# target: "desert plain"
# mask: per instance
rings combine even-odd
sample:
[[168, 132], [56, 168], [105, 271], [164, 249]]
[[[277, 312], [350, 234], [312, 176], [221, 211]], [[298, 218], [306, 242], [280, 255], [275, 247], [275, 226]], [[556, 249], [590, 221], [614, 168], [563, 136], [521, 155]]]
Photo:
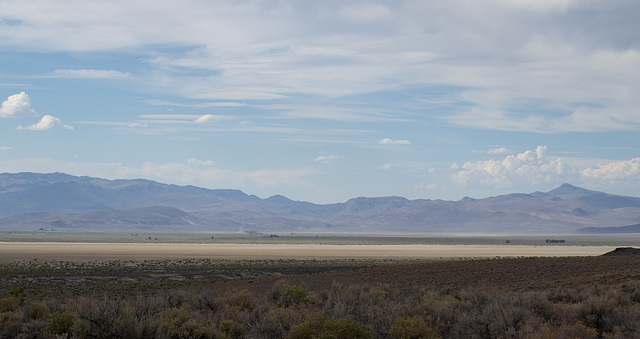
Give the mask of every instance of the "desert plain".
[[148, 337], [249, 338], [306, 338], [337, 331], [345, 338], [400, 338], [407, 337], [446, 338], [640, 338], [640, 254], [637, 237], [566, 237], [566, 242], [547, 242], [544, 237], [475, 238], [314, 236], [274, 237], [270, 235], [217, 236], [205, 235], [99, 235], [89, 242], [86, 235], [59, 234], [5, 234], [0, 243], [0, 337], [67, 337], [144, 338]]
[[194, 258], [203, 259], [296, 259], [300, 260], [317, 259], [343, 259], [352, 258], [363, 259], [367, 258], [378, 259], [410, 259], [511, 257], [551, 257], [596, 256], [614, 250], [615, 246], [573, 246], [489, 245], [435, 245], [415, 244], [397, 245], [346, 244], [342, 245], [328, 244], [229, 244], [155, 243], [75, 243], [53, 242], [0, 242], [0, 262], [6, 263], [17, 260], [36, 260], [81, 261], [104, 260], [149, 260]]

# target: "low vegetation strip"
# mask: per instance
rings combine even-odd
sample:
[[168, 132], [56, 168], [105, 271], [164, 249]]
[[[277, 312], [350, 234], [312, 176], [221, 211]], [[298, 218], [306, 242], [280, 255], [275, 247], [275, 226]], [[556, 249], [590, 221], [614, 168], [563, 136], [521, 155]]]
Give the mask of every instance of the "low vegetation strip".
[[50, 337], [147, 338], [308, 338], [321, 337], [346, 338], [635, 338], [640, 336], [640, 256], [620, 254], [585, 257], [546, 257], [431, 260], [400, 259], [280, 260], [224, 260], [212, 259], [81, 261], [16, 261], [0, 264], [0, 337], [46, 338]]

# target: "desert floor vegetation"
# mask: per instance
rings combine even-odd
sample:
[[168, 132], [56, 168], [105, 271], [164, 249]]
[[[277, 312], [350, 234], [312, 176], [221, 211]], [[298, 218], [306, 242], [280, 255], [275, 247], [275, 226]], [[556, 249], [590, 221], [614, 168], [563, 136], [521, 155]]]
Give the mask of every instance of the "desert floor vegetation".
[[209, 259], [93, 261], [83, 262], [29, 260], [0, 264], [0, 337], [11, 338], [366, 338], [640, 338], [640, 255], [624, 254], [584, 257], [552, 257], [428, 260], [351, 259], [333, 260], [217, 260]]

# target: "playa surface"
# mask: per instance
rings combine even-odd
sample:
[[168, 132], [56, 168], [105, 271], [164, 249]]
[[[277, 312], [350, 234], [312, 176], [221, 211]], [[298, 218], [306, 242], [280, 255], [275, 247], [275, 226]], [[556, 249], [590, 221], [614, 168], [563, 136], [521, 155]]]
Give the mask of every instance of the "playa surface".
[[347, 245], [313, 244], [213, 244], [139, 243], [75, 243], [53, 242], [2, 242], [0, 246], [0, 262], [6, 263], [18, 260], [73, 261], [114, 260], [147, 260], [197, 258], [220, 259], [344, 259], [353, 258], [357, 259], [372, 258], [376, 259], [463, 258], [512, 257], [558, 257], [581, 256], [598, 256], [615, 249], [615, 246], [568, 246], [563, 245], [543, 246], [515, 245]]

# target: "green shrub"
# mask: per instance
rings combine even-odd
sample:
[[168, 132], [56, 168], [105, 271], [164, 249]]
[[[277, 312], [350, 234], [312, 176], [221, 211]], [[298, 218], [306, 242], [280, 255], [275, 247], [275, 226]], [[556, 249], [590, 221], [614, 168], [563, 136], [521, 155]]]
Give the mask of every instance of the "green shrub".
[[[223, 337], [228, 337], [234, 339], [242, 338], [245, 329], [243, 325], [239, 323], [235, 322], [231, 320], [226, 320], [221, 322], [219, 328], [223, 335]], [[219, 333], [216, 337], [220, 336]]]
[[311, 322], [306, 321], [299, 325], [292, 328], [289, 334], [288, 338], [293, 339], [308, 339], [313, 338], [330, 339], [366, 339], [373, 338], [369, 329], [365, 326], [352, 319], [345, 318], [335, 319], [328, 319], [320, 317]]
[[411, 317], [400, 317], [396, 318], [390, 331], [391, 337], [398, 339], [431, 339], [442, 338], [435, 329], [429, 327], [424, 320], [416, 316]]
[[25, 292], [25, 288], [23, 287], [20, 287], [10, 290], [10, 294], [15, 298], [18, 298], [23, 297]]
[[30, 305], [28, 314], [29, 318], [36, 320], [41, 319], [45, 317], [49, 314], [49, 309], [47, 305], [41, 302], [32, 302]]
[[62, 336], [70, 336], [74, 324], [75, 318], [75, 314], [69, 311], [64, 312], [55, 312], [50, 315], [48, 323], [44, 330], [45, 333], [55, 337]]
[[278, 294], [276, 294], [276, 307], [290, 307], [296, 305], [304, 304], [309, 303], [310, 300], [305, 291], [301, 288], [300, 288], [286, 284], [282, 284]]
[[23, 321], [23, 316], [21, 312], [5, 312], [0, 314], [0, 329], [8, 332], [12, 334], [16, 334], [21, 330]]
[[19, 300], [13, 297], [7, 297], [3, 298], [0, 298], [0, 313], [5, 312], [11, 312], [16, 310], [20, 307], [20, 303]]
[[162, 312], [161, 315], [160, 331], [169, 338], [209, 338], [213, 337], [213, 333], [204, 322], [198, 322], [194, 319], [189, 311], [183, 308], [176, 309], [172, 308]]
[[[220, 305], [224, 305], [229, 308], [232, 308], [238, 311], [245, 311], [252, 310], [258, 307], [259, 301], [247, 290], [239, 290], [233, 289], [221, 297], [217, 298], [217, 303]], [[210, 305], [209, 308], [213, 308]]]

